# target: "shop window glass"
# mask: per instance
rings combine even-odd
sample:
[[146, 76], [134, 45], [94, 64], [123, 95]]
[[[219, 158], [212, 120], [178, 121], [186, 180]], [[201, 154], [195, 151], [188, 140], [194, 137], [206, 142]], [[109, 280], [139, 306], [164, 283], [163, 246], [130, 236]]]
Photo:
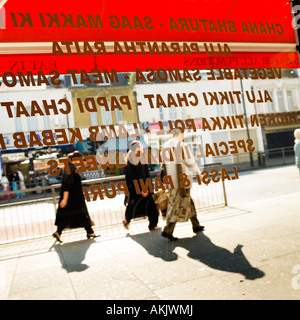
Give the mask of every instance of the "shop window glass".
[[291, 90], [287, 90], [287, 94], [288, 110], [290, 111], [294, 110], [294, 104], [293, 91]]
[[277, 96], [279, 111], [281, 112], [285, 111], [283, 97], [283, 95], [281, 91], [279, 91], [277, 92]]

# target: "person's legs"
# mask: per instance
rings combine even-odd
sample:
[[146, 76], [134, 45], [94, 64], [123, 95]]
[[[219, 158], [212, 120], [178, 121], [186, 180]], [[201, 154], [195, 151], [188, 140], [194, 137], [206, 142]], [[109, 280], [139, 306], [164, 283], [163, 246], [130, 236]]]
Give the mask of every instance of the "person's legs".
[[91, 226], [92, 225], [89, 225], [85, 227], [86, 233], [87, 233], [87, 237], [88, 239], [91, 238], [95, 238], [100, 236], [101, 235], [96, 235], [94, 231]]
[[204, 230], [204, 226], [201, 226], [197, 217], [197, 215], [195, 215], [191, 217], [190, 220], [192, 224], [193, 232], [196, 233]]
[[89, 225], [90, 226], [86, 226], [85, 229], [88, 235], [89, 234], [94, 234], [94, 232], [91, 226]]
[[162, 232], [162, 236], [167, 238], [172, 241], [178, 240], [178, 238], [174, 238], [173, 234], [175, 228], [176, 222], [171, 222], [172, 217], [172, 213], [174, 205], [176, 199], [177, 191], [176, 189], [172, 189], [170, 190], [169, 191], [169, 200], [166, 217], [166, 224]]
[[56, 232], [60, 235], [61, 235], [63, 230], [64, 230], [64, 226], [59, 226], [58, 225], [57, 230]]
[[62, 242], [60, 237], [64, 228], [64, 226], [60, 225], [61, 226], [57, 226], [57, 231], [53, 233], [53, 237], [56, 238], [57, 241]]
[[204, 226], [201, 226], [199, 220], [198, 220], [196, 211], [193, 199], [191, 197], [191, 209], [194, 213], [194, 214], [190, 219], [190, 220], [192, 224], [193, 231], [196, 233], [204, 230]]
[[62, 233], [62, 231], [66, 228], [67, 224], [66, 220], [62, 211], [60, 208], [58, 208], [56, 216], [55, 224], [57, 227], [57, 228], [56, 232], [53, 233], [53, 237], [57, 239], [60, 242], [62, 242], [60, 237]]
[[129, 224], [132, 218], [133, 214], [134, 205], [128, 204], [126, 208], [125, 215], [125, 219], [122, 220], [123, 224], [126, 229], [129, 229]]
[[163, 230], [161, 235], [166, 238], [167, 238], [172, 241], [174, 241], [178, 240], [178, 238], [173, 236], [173, 234], [175, 227], [176, 223], [172, 222], [167, 222], [167, 223]]
[[171, 222], [169, 222], [167, 221], [166, 225], [163, 230], [164, 233], [171, 235], [173, 234], [176, 224], [177, 223]]
[[151, 194], [149, 194], [146, 205], [147, 214], [149, 221], [149, 227], [148, 225], [149, 230], [159, 229], [158, 228], [157, 226], [159, 214], [158, 209], [153, 199]]

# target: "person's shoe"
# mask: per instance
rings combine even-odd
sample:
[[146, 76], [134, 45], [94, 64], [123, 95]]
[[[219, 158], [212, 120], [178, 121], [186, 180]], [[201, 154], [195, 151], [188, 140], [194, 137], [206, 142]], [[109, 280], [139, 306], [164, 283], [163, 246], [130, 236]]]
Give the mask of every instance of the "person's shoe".
[[204, 226], [201, 226], [193, 228], [193, 232], [196, 233], [203, 231], [205, 228]]
[[52, 235], [58, 242], [62, 243], [62, 241], [58, 232], [53, 233]]
[[100, 237], [100, 235], [97, 235], [93, 233], [94, 234], [87, 234], [87, 237], [88, 239], [93, 238], [93, 239], [97, 237]]
[[158, 226], [153, 227], [149, 228], [150, 231], [159, 230], [162, 228]]
[[166, 238], [167, 238], [171, 241], [175, 241], [180, 240], [176, 237], [175, 237], [171, 234], [165, 233], [167, 232], [162, 231], [161, 235]]

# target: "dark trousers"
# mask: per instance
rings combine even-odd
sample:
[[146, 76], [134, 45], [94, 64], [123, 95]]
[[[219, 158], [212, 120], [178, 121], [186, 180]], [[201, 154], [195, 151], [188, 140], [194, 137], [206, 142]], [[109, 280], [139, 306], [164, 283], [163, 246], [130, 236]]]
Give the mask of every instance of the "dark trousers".
[[[94, 232], [91, 226], [87, 226], [85, 227], [84, 227], [88, 235], [89, 234], [93, 234]], [[57, 231], [59, 235], [61, 235], [63, 230], [67, 227], [65, 226], [61, 225], [57, 227]]]
[[[167, 223], [163, 230], [165, 232], [168, 234], [173, 234], [176, 224], [177, 223], [172, 222], [168, 222], [167, 220]], [[190, 219], [193, 228], [196, 228], [200, 226], [200, 224], [198, 220], [197, 215], [195, 215], [190, 218]]]
[[149, 224], [148, 228], [151, 229], [157, 226], [159, 214], [158, 215], [158, 210], [152, 198], [152, 196], [150, 193], [147, 197], [143, 198], [140, 197], [136, 199], [135, 198], [133, 202], [131, 205], [130, 200], [126, 208], [125, 215], [125, 217], [128, 223], [132, 220], [132, 218], [147, 216], [149, 220]]

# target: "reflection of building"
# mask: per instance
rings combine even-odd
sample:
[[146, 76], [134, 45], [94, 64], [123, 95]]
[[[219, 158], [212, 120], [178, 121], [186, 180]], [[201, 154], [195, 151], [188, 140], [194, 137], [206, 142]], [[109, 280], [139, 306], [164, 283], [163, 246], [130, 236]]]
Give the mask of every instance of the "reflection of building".
[[[5, 141], [6, 149], [1, 151], [1, 155], [3, 163], [3, 170], [6, 175], [20, 168], [22, 171], [25, 179], [28, 183], [29, 178], [29, 174], [38, 173], [46, 173], [47, 171], [45, 164], [51, 157], [56, 157], [58, 153], [61, 154], [69, 152], [70, 148], [70, 144], [47, 146], [39, 146], [38, 144], [30, 143], [30, 137], [34, 136], [40, 139], [42, 131], [46, 130], [65, 129], [74, 126], [72, 107], [69, 103], [70, 112], [65, 114], [58, 109], [67, 110], [67, 104], [71, 101], [70, 94], [66, 88], [46, 89], [42, 87], [23, 88], [19, 86], [12, 88], [5, 88], [1, 85], [0, 95], [2, 105], [0, 109], [1, 125], [1, 133]], [[15, 144], [16, 139], [13, 135], [18, 132], [23, 133], [25, 148], [18, 148]], [[11, 102], [10, 107], [3, 106], [3, 102], [6, 103]]]
[[[108, 128], [112, 124], [117, 135], [116, 139], [110, 142], [109, 150], [115, 149], [113, 150], [127, 151], [128, 147], [127, 140], [118, 138], [118, 129], [120, 124], [124, 124], [127, 128], [128, 131], [132, 130], [132, 124], [138, 122], [135, 98], [131, 85], [123, 85], [121, 86], [81, 87], [76, 87], [70, 88], [72, 99], [75, 126], [80, 128], [84, 141], [83, 143], [77, 143], [76, 147], [79, 151], [95, 154], [100, 142], [93, 142], [89, 140], [89, 127], [96, 127], [105, 126]], [[114, 170], [107, 170], [106, 174], [112, 174], [119, 173], [118, 169], [116, 166]], [[101, 139], [98, 135], [97, 141]]]
[[[252, 139], [255, 150], [252, 160], [257, 160], [257, 152], [263, 152], [267, 149], [292, 146], [294, 142], [293, 131], [300, 126], [296, 123], [285, 123], [274, 125], [247, 126], [236, 121], [235, 127], [227, 126], [204, 131], [203, 123], [204, 119], [211, 125], [215, 119], [241, 117], [249, 121], [252, 115], [266, 114], [267, 118], [275, 114], [286, 119], [287, 113], [300, 111], [300, 81], [296, 70], [282, 70], [282, 79], [248, 80], [207, 80], [204, 72], [201, 81], [143, 83], [132, 86], [127, 84], [128, 75], [120, 74], [120, 83], [107, 83], [96, 85], [73, 84], [69, 76], [61, 76], [64, 81], [60, 87], [34, 87], [26, 88], [18, 86], [11, 88], [0, 87], [0, 101], [1, 130], [7, 149], [1, 152], [4, 170], [6, 174], [22, 165], [23, 174], [27, 180], [30, 172], [47, 172], [46, 163], [48, 159], [66, 155], [74, 146], [69, 144], [46, 147], [33, 146], [29, 148], [19, 149], [14, 146], [13, 133], [18, 132], [24, 133], [25, 140], [29, 143], [31, 131], [40, 136], [41, 131], [59, 129], [80, 128], [83, 143], [75, 143], [75, 147], [81, 151], [94, 154], [101, 141], [94, 142], [89, 140], [89, 127], [113, 126], [117, 138], [106, 143], [109, 150], [118, 150], [126, 152], [131, 141], [118, 136], [120, 124], [124, 125], [129, 133], [134, 131], [134, 124], [140, 129], [147, 129], [148, 133], [141, 138], [143, 144], [147, 143], [154, 149], [159, 149], [170, 135], [166, 134], [158, 135], [161, 125], [167, 130], [169, 120], [173, 124], [177, 121], [193, 119], [197, 131], [186, 135], [186, 140], [191, 143], [194, 150], [198, 144], [214, 146], [224, 142]], [[248, 152], [240, 152], [223, 155], [216, 153], [201, 159], [202, 164], [220, 162], [227, 164], [249, 162]], [[260, 101], [259, 97], [261, 92], [267, 92], [272, 101]], [[70, 112], [62, 112], [68, 108], [65, 102], [69, 102]], [[11, 102], [11, 107], [6, 107], [4, 103]], [[249, 101], [249, 97], [255, 97], [254, 102]], [[119, 173], [117, 169], [113, 173]]]
[[[2, 105], [0, 109], [1, 123], [1, 131], [7, 150], [2, 150], [3, 169], [6, 174], [17, 169], [21, 166], [25, 179], [29, 180], [29, 174], [38, 173], [46, 174], [48, 169], [46, 163], [50, 158], [65, 156], [76, 147], [81, 151], [88, 153], [94, 153], [99, 143], [94, 143], [88, 139], [89, 135], [88, 129], [92, 126], [113, 125], [118, 133], [118, 124], [124, 124], [131, 130], [132, 124], [138, 122], [135, 99], [132, 87], [128, 86], [123, 74], [119, 74], [119, 84], [106, 83], [98, 85], [74, 84], [69, 76], [61, 76], [62, 84], [58, 87], [51, 86], [25, 87], [18, 85], [13, 88], [6, 88], [2, 84], [0, 91], [1, 103], [13, 102], [11, 106]], [[56, 143], [50, 146], [29, 145], [32, 137], [42, 140], [41, 133], [51, 129], [56, 139], [59, 134], [54, 129], [65, 130], [69, 142], [63, 145]], [[83, 139], [83, 143], [69, 144], [71, 134], [67, 128], [79, 128]], [[24, 140], [24, 148], [18, 148], [14, 145], [15, 141], [13, 135], [16, 131], [22, 133]], [[118, 148], [127, 149], [127, 144], [122, 140], [117, 139]]]
[[[174, 121], [177, 119], [193, 119], [198, 132], [186, 134], [186, 141], [192, 143], [193, 147], [198, 144], [211, 144], [236, 140], [248, 140], [248, 135], [245, 125], [241, 126], [238, 122], [234, 128], [228, 128], [212, 130], [203, 130], [203, 117], [210, 123], [212, 123], [211, 118], [220, 119], [223, 117], [244, 115], [244, 102], [242, 98], [242, 89], [240, 80], [205, 80], [205, 75], [201, 81], [193, 82], [172, 82], [161, 84], [139, 84], [134, 87], [137, 94], [137, 102], [141, 104], [138, 108], [140, 122], [143, 123], [144, 128], [149, 128], [151, 133], [149, 136], [149, 144], [154, 148], [161, 148], [164, 141], [170, 137], [170, 135], [157, 135], [156, 133], [159, 121], [165, 122], [169, 120]], [[213, 156], [207, 157], [202, 161], [205, 163], [213, 163], [222, 161], [225, 164], [236, 162], [237, 154], [230, 154], [225, 157]], [[249, 128], [249, 134], [257, 151], [263, 148], [259, 128]], [[255, 113], [254, 105], [245, 100], [245, 105], [248, 116]], [[243, 80], [243, 90], [251, 90], [251, 85], [250, 80]], [[248, 154], [242, 161], [247, 162], [250, 160]], [[227, 97], [222, 96], [225, 92]]]
[[[202, 159], [204, 163], [220, 162], [224, 164], [237, 163], [247, 163], [252, 160], [260, 162], [260, 156], [263, 152], [275, 148], [289, 148], [291, 154], [294, 141], [293, 131], [300, 126], [300, 80], [297, 70], [287, 69], [282, 71], [282, 79], [250, 80], [206, 80], [204, 75], [198, 82], [172, 82], [156, 84], [136, 84], [135, 89], [137, 96], [139, 118], [143, 126], [150, 131], [149, 140], [150, 145], [155, 148], [160, 148], [164, 140], [168, 139], [169, 135], [157, 135], [159, 125], [168, 126], [167, 121], [171, 120], [173, 124], [176, 119], [194, 119], [197, 129], [197, 133], [188, 133], [186, 141], [192, 143], [193, 147], [197, 144], [207, 144], [214, 145], [223, 142], [252, 139], [255, 151], [251, 156], [241, 150], [238, 153], [224, 156], [216, 154]], [[233, 127], [228, 126], [220, 130], [203, 130], [203, 118], [211, 123], [211, 119], [223, 119], [242, 115], [244, 120], [243, 126], [239, 125], [236, 119], [237, 125]], [[254, 116], [262, 116], [262, 119], [266, 119], [266, 125], [261, 120], [257, 125], [249, 120]], [[280, 156], [281, 151], [272, 151]], [[277, 119], [276, 124], [271, 120]]]
[[[281, 114], [283, 118], [291, 112], [296, 112], [300, 111], [300, 79], [297, 74], [297, 70], [287, 70], [284, 74], [285, 78], [270, 80], [269, 79], [252, 81], [253, 90], [267, 90], [272, 98], [272, 102], [256, 104], [256, 112], [259, 114], [263, 113], [266, 114], [277, 114], [277, 115]], [[282, 124], [265, 126], [263, 126], [261, 130], [265, 149], [269, 149], [289, 147], [294, 145], [294, 131], [296, 128], [300, 128], [300, 124], [295, 124], [294, 121], [282, 121]]]
[[[85, 128], [86, 127], [102, 125], [108, 125], [112, 124], [116, 125], [120, 123], [137, 123], [137, 118], [136, 107], [133, 92], [131, 86], [114, 86], [108, 87], [95, 87], [71, 88], [70, 91], [72, 96], [72, 100], [74, 116], [74, 121], [75, 127]], [[81, 112], [82, 109], [85, 112]]]
[[117, 128], [119, 124], [128, 124], [137, 123], [137, 115], [135, 99], [132, 88], [131, 86], [107, 86], [103, 87], [93, 87], [71, 88], [70, 92], [72, 96], [73, 111], [74, 117], [74, 126], [80, 128], [85, 142], [83, 145], [83, 149], [90, 147], [86, 142], [90, 134], [88, 130], [90, 127], [94, 127], [114, 125]]

